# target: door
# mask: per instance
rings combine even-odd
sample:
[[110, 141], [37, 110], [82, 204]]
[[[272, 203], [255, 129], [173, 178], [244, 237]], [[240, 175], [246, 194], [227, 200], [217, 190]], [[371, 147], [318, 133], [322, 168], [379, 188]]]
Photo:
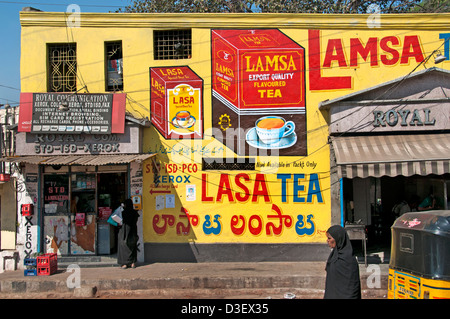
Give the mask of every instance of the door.
[[44, 175], [43, 188], [43, 218], [44, 242], [45, 252], [50, 253], [56, 253], [59, 255], [65, 255], [69, 253], [69, 240], [70, 220], [69, 197], [69, 176], [66, 174], [50, 174]]
[[71, 175], [71, 190], [72, 192], [70, 222], [70, 253], [73, 255], [83, 255], [96, 254], [97, 218], [96, 213], [97, 209], [96, 202], [96, 187], [97, 183], [95, 174], [75, 173]]
[[107, 255], [117, 253], [117, 242], [118, 228], [106, 223], [109, 216], [120, 204], [124, 202], [127, 197], [127, 182], [126, 180], [127, 172], [120, 172], [118, 173], [98, 173], [98, 222], [97, 226], [98, 232], [97, 246], [99, 255]]

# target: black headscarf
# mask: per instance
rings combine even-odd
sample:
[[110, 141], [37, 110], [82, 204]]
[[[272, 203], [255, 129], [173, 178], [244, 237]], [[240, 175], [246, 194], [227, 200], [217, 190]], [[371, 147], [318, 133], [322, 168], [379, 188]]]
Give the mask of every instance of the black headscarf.
[[133, 209], [133, 203], [131, 199], [126, 199], [123, 212], [122, 213], [123, 223], [131, 226], [132, 227], [137, 227], [136, 224], [139, 217], [139, 215], [137, 211]]
[[330, 227], [327, 231], [336, 242], [336, 246], [331, 252], [327, 261], [326, 270], [327, 271], [325, 292], [324, 299], [361, 299], [361, 294], [359, 268], [356, 258], [353, 255], [353, 250], [348, 235], [344, 228], [338, 225]]

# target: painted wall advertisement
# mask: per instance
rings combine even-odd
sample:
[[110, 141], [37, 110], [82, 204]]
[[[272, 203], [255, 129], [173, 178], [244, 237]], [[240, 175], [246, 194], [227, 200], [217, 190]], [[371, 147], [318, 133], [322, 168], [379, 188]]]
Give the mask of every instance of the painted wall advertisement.
[[193, 63], [188, 67], [151, 68], [151, 92], [152, 120], [156, 126], [147, 150], [158, 154], [156, 162], [146, 162], [143, 168], [144, 184], [149, 188], [143, 190], [144, 200], [151, 208], [146, 214], [144, 229], [145, 242], [178, 243], [192, 241], [207, 243], [326, 243], [325, 233], [331, 223], [329, 128], [324, 114], [319, 109], [320, 102], [337, 98], [397, 79], [409, 73], [440, 45], [448, 60], [448, 42], [450, 35], [442, 32], [405, 30], [394, 32], [372, 28], [357, 30], [233, 29], [210, 29], [210, 42], [202, 44], [200, 61], [209, 61], [209, 68], [200, 67]]

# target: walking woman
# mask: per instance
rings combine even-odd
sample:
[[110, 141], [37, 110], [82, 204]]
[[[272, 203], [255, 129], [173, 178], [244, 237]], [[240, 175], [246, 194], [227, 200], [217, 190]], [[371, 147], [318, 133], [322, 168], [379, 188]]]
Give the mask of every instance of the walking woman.
[[133, 209], [133, 204], [131, 199], [126, 199], [124, 209], [122, 213], [122, 225], [119, 231], [118, 236], [118, 263], [123, 270], [129, 267], [134, 268], [136, 267], [137, 255], [137, 244], [138, 240], [137, 227], [137, 222], [139, 215], [136, 210]]
[[326, 281], [324, 299], [361, 299], [361, 291], [359, 270], [359, 266], [356, 259], [353, 255], [353, 250], [347, 233], [345, 229], [338, 225], [336, 225], [329, 228], [326, 234], [328, 245], [332, 250], [327, 261], [326, 268]]

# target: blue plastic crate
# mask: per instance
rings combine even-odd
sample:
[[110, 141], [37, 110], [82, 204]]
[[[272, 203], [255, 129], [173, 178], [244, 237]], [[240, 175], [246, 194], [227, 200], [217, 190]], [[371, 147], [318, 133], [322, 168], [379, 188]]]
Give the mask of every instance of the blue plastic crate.
[[36, 266], [37, 264], [37, 262], [35, 258], [25, 258], [24, 261], [24, 265], [27, 266]]
[[37, 269], [25, 269], [24, 272], [24, 276], [37, 276]]

